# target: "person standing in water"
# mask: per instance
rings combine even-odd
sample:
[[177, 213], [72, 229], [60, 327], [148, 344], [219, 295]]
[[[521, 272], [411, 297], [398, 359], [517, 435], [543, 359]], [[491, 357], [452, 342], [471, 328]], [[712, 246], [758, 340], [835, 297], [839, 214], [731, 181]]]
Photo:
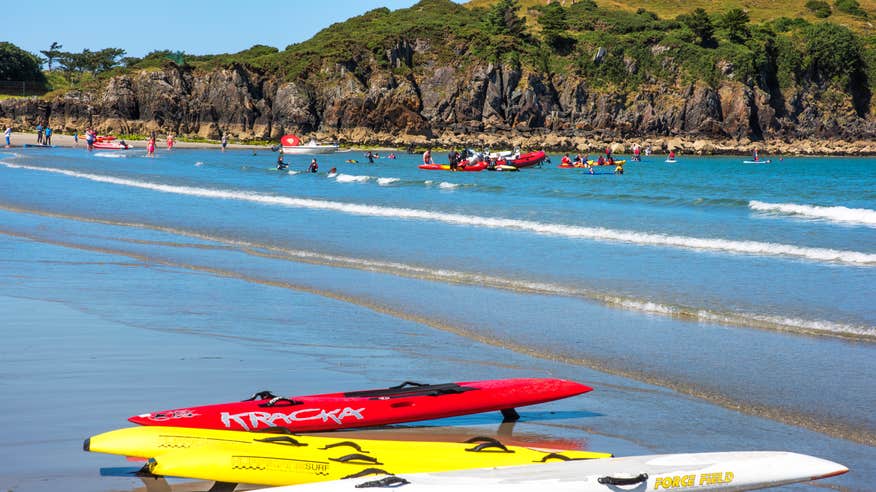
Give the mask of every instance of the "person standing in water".
[[223, 133], [223, 134], [221, 138], [221, 148], [222, 152], [225, 152], [228, 142], [227, 133]]
[[171, 133], [172, 134], [168, 134], [166, 142], [167, 148], [168, 151], [172, 151], [175, 141], [173, 134]]
[[284, 155], [282, 151], [281, 151], [278, 156], [277, 163], [277, 169], [280, 170], [284, 170], [288, 168], [288, 163], [287, 165], [284, 161]]
[[7, 127], [4, 133], [5, 139], [5, 148], [10, 148], [11, 144], [12, 127]]
[[147, 142], [147, 157], [154, 157], [155, 149], [155, 137], [151, 136]]
[[308, 168], [308, 171], [312, 173], [316, 173], [318, 172], [318, 168], [317, 159], [313, 158]]

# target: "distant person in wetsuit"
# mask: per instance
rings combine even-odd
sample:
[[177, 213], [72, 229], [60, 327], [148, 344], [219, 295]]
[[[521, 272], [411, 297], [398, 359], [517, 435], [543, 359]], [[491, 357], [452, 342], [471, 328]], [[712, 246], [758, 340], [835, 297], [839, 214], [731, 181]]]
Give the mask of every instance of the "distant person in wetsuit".
[[318, 171], [318, 166], [317, 159], [313, 158], [308, 168], [308, 172], [315, 173], [319, 172]]
[[451, 150], [448, 155], [448, 160], [451, 171], [457, 171], [458, 165], [460, 159], [460, 155], [456, 150]]
[[277, 169], [279, 170], [283, 170], [288, 168], [288, 163], [287, 165], [284, 161], [284, 156], [282, 152], [278, 155], [277, 164]]
[[374, 154], [370, 151], [368, 151], [365, 156], [366, 156], [369, 162], [373, 164], [374, 162]]

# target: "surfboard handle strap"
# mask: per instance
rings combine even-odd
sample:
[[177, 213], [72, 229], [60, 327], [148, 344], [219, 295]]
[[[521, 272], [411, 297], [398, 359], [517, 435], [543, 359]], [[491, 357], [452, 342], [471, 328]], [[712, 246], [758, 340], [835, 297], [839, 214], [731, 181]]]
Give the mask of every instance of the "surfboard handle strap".
[[301, 405], [305, 402], [298, 401], [283, 397], [274, 397], [267, 402], [259, 405], [261, 407], [292, 406]]
[[610, 477], [612, 476], [599, 477], [597, 481], [601, 484], [615, 485], [617, 486], [630, 485], [634, 485], [648, 480], [648, 473], [642, 473], [635, 477]]
[[260, 391], [255, 393], [251, 396], [243, 401], [250, 401], [270, 399], [277, 398], [271, 391]]
[[506, 449], [508, 448], [497, 440], [489, 437], [477, 436], [478, 437], [471, 438], [465, 441], [467, 443], [474, 443], [478, 442], [481, 443], [471, 448], [467, 448], [466, 451], [471, 452], [480, 452], [491, 449], [497, 449], [506, 453], [514, 453], [514, 451]]
[[318, 449], [322, 450], [326, 450], [337, 447], [344, 446], [350, 447], [356, 450], [361, 453], [368, 453], [368, 451], [363, 450], [359, 445], [352, 441], [344, 441], [330, 444]]
[[395, 476], [390, 476], [382, 479], [365, 482], [355, 485], [355, 488], [393, 488], [402, 486], [411, 483], [403, 478]]
[[384, 465], [381, 463], [374, 457], [368, 456], [361, 454], [355, 453], [343, 456], [339, 458], [328, 458], [332, 461], [343, 463], [359, 462], [363, 462], [372, 464], [377, 465]]
[[367, 468], [358, 472], [341, 478], [341, 480], [349, 479], [353, 479], [360, 478], [371, 475], [392, 475], [392, 474], [382, 469], [378, 468]]
[[297, 447], [303, 447], [308, 446], [308, 444], [300, 442], [292, 437], [283, 435], [285, 436], [270, 437], [262, 439], [256, 439], [256, 441], [261, 442], [268, 443], [285, 445]]
[[569, 461], [574, 460], [566, 456], [558, 453], [553, 452], [546, 455], [540, 460], [534, 461], [535, 462], [545, 463], [549, 460], [554, 459], [562, 461]]

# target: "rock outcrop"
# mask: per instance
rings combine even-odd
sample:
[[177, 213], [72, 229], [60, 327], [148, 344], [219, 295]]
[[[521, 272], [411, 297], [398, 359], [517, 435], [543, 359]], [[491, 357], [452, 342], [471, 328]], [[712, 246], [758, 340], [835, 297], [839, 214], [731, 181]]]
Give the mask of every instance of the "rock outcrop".
[[[46, 123], [61, 131], [93, 127], [102, 132], [146, 134], [152, 131], [216, 139], [225, 131], [237, 139], [275, 139], [286, 133], [313, 134], [321, 138], [361, 144], [463, 144], [520, 145], [555, 148], [587, 147], [634, 139], [666, 146], [668, 142], [692, 152], [720, 152], [730, 147], [740, 149], [753, 142], [799, 142], [826, 140], [834, 142], [860, 142], [855, 151], [867, 152], [876, 133], [873, 108], [862, 108], [852, 95], [835, 87], [822, 87], [812, 84], [778, 90], [725, 79], [715, 88], [703, 83], [666, 86], [657, 84], [624, 94], [591, 88], [587, 80], [570, 74], [543, 74], [524, 67], [483, 63], [444, 65], [430, 57], [427, 42], [403, 40], [384, 54], [389, 63], [365, 59], [325, 65], [297, 80], [286, 81], [241, 64], [205, 72], [173, 66], [115, 76], [94, 93], [72, 91], [52, 99], [9, 99], [0, 101], [0, 123], [20, 128]], [[800, 145], [795, 150], [806, 153], [833, 149]]]

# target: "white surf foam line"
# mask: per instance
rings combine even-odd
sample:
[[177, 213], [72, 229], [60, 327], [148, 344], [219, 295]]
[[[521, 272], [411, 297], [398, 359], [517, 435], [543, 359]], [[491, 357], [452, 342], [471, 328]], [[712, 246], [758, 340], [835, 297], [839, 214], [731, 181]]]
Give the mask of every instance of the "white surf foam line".
[[774, 213], [826, 220], [833, 222], [876, 227], [876, 210], [835, 206], [830, 207], [787, 203], [770, 203], [752, 200], [749, 204], [749, 208], [756, 211]]
[[387, 186], [396, 183], [400, 181], [400, 178], [395, 178], [389, 177], [391, 178], [378, 178], [377, 181], [378, 185], [383, 186]]
[[338, 174], [336, 178], [335, 178], [337, 182], [343, 183], [360, 182], [368, 182], [371, 178], [370, 176], [356, 175]]
[[452, 183], [446, 182], [442, 182], [440, 183], [439, 184], [439, 188], [444, 189], [454, 189], [460, 186], [459, 184]]
[[124, 154], [114, 153], [97, 152], [97, 153], [92, 154], [96, 157], [107, 158], [125, 158], [128, 156]]
[[219, 199], [235, 200], [316, 210], [324, 210], [354, 215], [396, 219], [423, 220], [457, 225], [525, 231], [538, 234], [606, 242], [619, 242], [642, 245], [703, 251], [805, 259], [818, 262], [825, 262], [864, 266], [876, 265], [876, 254], [853, 251], [805, 247], [776, 243], [667, 235], [624, 230], [546, 223], [524, 220], [474, 216], [415, 209], [370, 205], [262, 194], [254, 192], [172, 185], [85, 173], [62, 169], [13, 164], [0, 161], [5, 167], [54, 173], [82, 179], [168, 193]]

